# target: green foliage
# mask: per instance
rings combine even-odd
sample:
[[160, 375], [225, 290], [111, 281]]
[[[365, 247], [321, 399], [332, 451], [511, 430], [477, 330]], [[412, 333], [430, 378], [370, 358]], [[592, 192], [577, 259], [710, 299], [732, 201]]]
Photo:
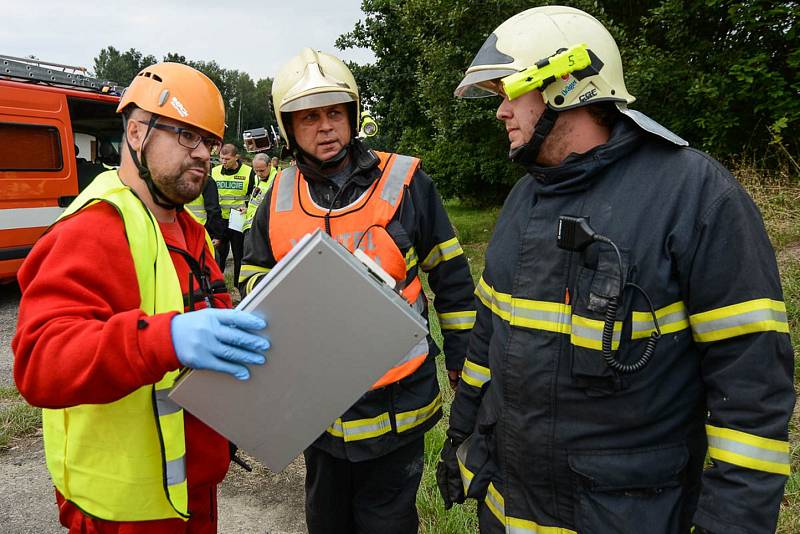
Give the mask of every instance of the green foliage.
[[[277, 125], [269, 106], [272, 84], [272, 78], [261, 79], [254, 83], [249, 74], [233, 69], [226, 69], [214, 61], [188, 60], [184, 55], [174, 52], [169, 52], [163, 57], [163, 61], [186, 64], [202, 72], [211, 79], [220, 90], [225, 104], [227, 126], [224, 141], [235, 144], [241, 149], [243, 145], [241, 132], [253, 128], [274, 126], [277, 132]], [[153, 55], [144, 56], [134, 48], [120, 54], [112, 45], [100, 51], [95, 60], [95, 75], [100, 78], [112, 80], [127, 86], [136, 74], [143, 68], [158, 61]]]
[[754, 0], [746, 2], [723, 0], [664, 0], [643, 18], [642, 29], [632, 41], [627, 42], [629, 88], [639, 99], [637, 106], [702, 148], [722, 157], [745, 153], [766, 153], [774, 142], [782, 143], [788, 152], [796, 154], [800, 148], [797, 137], [788, 140], [781, 133], [800, 126], [800, 4], [795, 1]]
[[454, 99], [453, 92], [478, 49], [490, 33], [508, 17], [525, 9], [551, 3], [569, 4], [593, 14], [608, 28], [620, 46], [630, 91], [639, 98], [634, 107], [647, 113], [699, 146], [724, 159], [745, 152], [769, 153], [795, 162], [800, 145], [799, 137], [786, 135], [800, 126], [800, 48], [798, 2], [707, 0], [603, 0], [547, 1], [501, 0], [476, 2], [467, 0], [362, 0], [363, 19], [337, 41], [338, 48], [367, 47], [376, 57], [374, 65], [352, 66], [366, 105], [380, 123], [381, 131], [370, 145], [421, 156], [444, 197], [462, 197], [480, 205], [499, 202], [523, 171], [506, 160], [508, 143], [501, 123], [494, 118], [497, 99], [470, 101]]
[[95, 76], [104, 80], [110, 80], [123, 85], [128, 85], [133, 79], [136, 74], [143, 68], [157, 61], [155, 57], [151, 55], [144, 56], [141, 52], [133, 48], [125, 52], [121, 52], [112, 46], [103, 49], [99, 52], [98, 56], [94, 58], [94, 66]]

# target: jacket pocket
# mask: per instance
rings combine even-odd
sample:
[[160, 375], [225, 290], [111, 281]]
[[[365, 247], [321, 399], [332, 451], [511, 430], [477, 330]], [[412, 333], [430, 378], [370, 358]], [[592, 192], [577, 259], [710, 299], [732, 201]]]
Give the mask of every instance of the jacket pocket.
[[581, 534], [605, 534], [609, 533], [628, 534], [647, 532], [653, 534], [671, 534], [680, 532], [681, 512], [683, 492], [682, 476], [688, 460], [688, 451], [686, 445], [680, 444], [665, 447], [606, 451], [590, 451], [570, 452], [569, 457], [569, 467], [577, 476], [578, 485], [575, 522]]
[[[613, 372], [604, 361], [602, 351], [602, 337], [608, 306], [612, 298], [618, 296], [620, 287], [627, 281], [629, 269], [629, 253], [621, 249], [623, 275], [620, 280], [619, 272], [620, 268], [616, 254], [613, 250], [602, 248], [593, 256], [592, 266], [582, 266], [578, 272], [575, 289], [570, 340], [572, 356], [571, 371], [574, 382], [591, 396], [603, 396], [612, 394], [624, 388], [622, 379]], [[627, 312], [623, 299], [618, 305], [612, 341], [612, 350], [616, 351], [622, 344], [622, 325]]]
[[494, 424], [477, 427], [477, 431], [470, 435], [458, 448], [456, 454], [465, 494], [467, 498], [473, 498], [481, 502], [485, 497], [489, 484], [497, 474], [497, 469], [493, 459], [494, 455]]

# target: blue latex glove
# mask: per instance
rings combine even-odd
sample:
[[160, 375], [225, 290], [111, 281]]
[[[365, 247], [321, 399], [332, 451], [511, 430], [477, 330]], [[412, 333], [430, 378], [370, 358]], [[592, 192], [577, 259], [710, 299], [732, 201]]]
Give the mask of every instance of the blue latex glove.
[[171, 321], [171, 332], [174, 349], [179, 360], [186, 367], [197, 369], [207, 369], [230, 374], [240, 380], [248, 380], [250, 370], [243, 364], [262, 364], [266, 361], [263, 354], [270, 346], [268, 338], [249, 332], [266, 328], [266, 321], [250, 313], [229, 309], [206, 308], [201, 310], [175, 315]]

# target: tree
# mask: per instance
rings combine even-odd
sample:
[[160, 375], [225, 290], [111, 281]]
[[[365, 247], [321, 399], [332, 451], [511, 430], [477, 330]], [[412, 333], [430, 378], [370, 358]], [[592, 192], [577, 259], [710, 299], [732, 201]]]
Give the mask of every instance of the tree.
[[[186, 64], [200, 71], [210, 78], [220, 91], [225, 106], [227, 126], [224, 141], [235, 144], [241, 148], [242, 144], [241, 132], [248, 129], [262, 127], [268, 128], [276, 123], [268, 105], [273, 79], [267, 78], [254, 82], [249, 74], [235, 70], [224, 68], [214, 61], [192, 60], [177, 52], [170, 52], [163, 56], [163, 61]], [[133, 48], [122, 54], [112, 46], [102, 49], [94, 60], [96, 76], [126, 85], [130, 84], [136, 74], [146, 66], [156, 63], [157, 59], [151, 55], [146, 56]]]
[[[770, 144], [777, 143], [790, 155], [800, 152], [800, 137], [786, 135], [800, 127], [800, 1], [739, 0], [575, 0], [557, 3], [571, 5], [596, 16], [617, 40], [623, 60], [628, 88], [639, 99], [631, 106], [647, 113], [699, 147], [722, 159], [746, 152], [768, 153]], [[514, 14], [549, 1], [498, 0], [477, 2], [464, 0], [362, 0], [363, 20], [337, 41], [338, 48], [365, 47], [371, 49], [377, 58], [372, 65], [352, 66], [366, 105], [380, 123], [380, 134], [369, 144], [420, 156], [444, 195], [463, 197], [483, 202], [501, 198], [522, 171], [505, 160], [508, 143], [500, 123], [494, 118], [496, 99], [475, 102], [454, 99], [452, 93], [478, 49], [495, 27]]]
[[642, 30], [632, 45], [630, 88], [640, 99], [640, 105], [692, 142], [721, 157], [748, 152], [763, 154], [771, 141], [783, 140], [795, 155], [800, 151], [798, 136], [782, 139], [782, 132], [796, 131], [800, 124], [800, 3], [794, 1], [664, 0], [644, 18]]
[[142, 68], [157, 62], [156, 58], [151, 55], [144, 55], [139, 51], [133, 48], [127, 51], [122, 53], [112, 46], [109, 46], [101, 50], [97, 57], [94, 58], [94, 73], [96, 77], [106, 80], [110, 80], [125, 85], [129, 85], [133, 78]]

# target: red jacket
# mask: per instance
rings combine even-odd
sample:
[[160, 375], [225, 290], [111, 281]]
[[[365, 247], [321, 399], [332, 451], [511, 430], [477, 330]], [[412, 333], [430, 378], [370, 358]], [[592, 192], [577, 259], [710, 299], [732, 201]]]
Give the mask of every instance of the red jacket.
[[[171, 341], [170, 322], [174, 312], [148, 316], [139, 309], [140, 299], [134, 266], [121, 217], [111, 205], [101, 202], [58, 224], [38, 241], [17, 275], [22, 292], [17, 331], [11, 346], [15, 355], [14, 376], [19, 391], [33, 406], [60, 408], [83, 404], [112, 402], [129, 394], [143, 385], [157, 382], [165, 373], [180, 367]], [[191, 511], [192, 489], [218, 484], [226, 474], [230, 458], [227, 440], [189, 414], [185, 413], [186, 458]], [[224, 279], [206, 243], [204, 229], [185, 212], [179, 212], [178, 217], [190, 255], [198, 260], [205, 248], [205, 262], [216, 285], [220, 286]], [[170, 251], [184, 295], [188, 292], [190, 269], [182, 255]], [[214, 298], [214, 307], [231, 307], [230, 295], [223, 291]], [[167, 245], [180, 245], [165, 234]], [[204, 300], [194, 304], [195, 309], [205, 307]]]

